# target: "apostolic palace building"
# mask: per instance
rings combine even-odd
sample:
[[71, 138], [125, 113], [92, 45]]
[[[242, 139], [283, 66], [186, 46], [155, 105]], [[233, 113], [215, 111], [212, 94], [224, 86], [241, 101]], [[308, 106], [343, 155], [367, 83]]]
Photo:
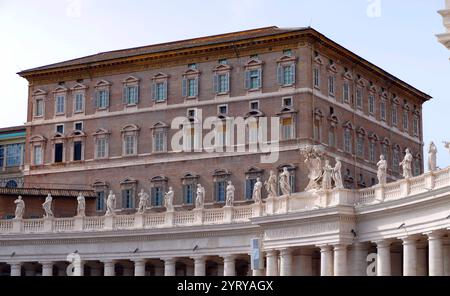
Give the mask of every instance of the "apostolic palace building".
[[[226, 275], [297, 275], [308, 276], [331, 275], [450, 275], [450, 168], [424, 167], [422, 119], [422, 107], [431, 97], [336, 43], [312, 28], [289, 28], [268, 27], [257, 29], [101, 53], [19, 72], [29, 83], [25, 146], [23, 154], [23, 187], [0, 189], [0, 275], [137, 275]], [[260, 132], [267, 118], [277, 123], [262, 141]], [[275, 161], [262, 161], [273, 151], [263, 150], [276, 142], [278, 146]], [[209, 134], [213, 134], [214, 152], [204, 148]], [[221, 123], [213, 128], [204, 128], [207, 117]], [[380, 178], [380, 155], [384, 155], [387, 168]], [[279, 182], [286, 171], [288, 176], [289, 192]], [[405, 174], [405, 159], [409, 162], [410, 174]], [[245, 125], [235, 124], [238, 117], [244, 119]], [[257, 142], [260, 149], [250, 150]]]

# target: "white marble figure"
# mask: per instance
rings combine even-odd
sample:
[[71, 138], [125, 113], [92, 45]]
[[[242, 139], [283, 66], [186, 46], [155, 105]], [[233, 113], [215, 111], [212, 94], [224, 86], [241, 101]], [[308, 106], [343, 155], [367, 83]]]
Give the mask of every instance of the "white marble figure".
[[437, 148], [433, 141], [431, 142], [429, 146], [428, 155], [428, 166], [430, 171], [436, 171], [437, 167]]
[[275, 172], [272, 170], [271, 169], [269, 178], [264, 184], [266, 189], [268, 193], [268, 197], [271, 198], [273, 198], [277, 196], [277, 178]]
[[201, 209], [204, 208], [205, 189], [205, 188], [200, 184], [197, 184], [197, 190], [196, 195], [195, 206], [197, 209]]
[[280, 189], [283, 195], [289, 195], [291, 194], [290, 175], [290, 174], [287, 168], [285, 167], [284, 166], [283, 171], [280, 175], [279, 180]]
[[339, 157], [337, 157], [335, 167], [334, 166], [332, 177], [335, 184], [335, 188], [339, 189], [343, 189], [344, 188], [342, 178], [341, 168], [342, 166], [341, 161]]
[[308, 174], [309, 182], [305, 190], [306, 191], [316, 190], [320, 188], [320, 179], [322, 175], [322, 162], [321, 158], [323, 154], [321, 150], [317, 147], [313, 146], [308, 146], [300, 150], [302, 154], [305, 159], [304, 163], [305, 163], [308, 169]]
[[22, 219], [25, 209], [25, 203], [23, 199], [22, 200], [22, 196], [18, 196], [18, 198], [13, 202], [16, 204], [15, 215], [15, 219]]
[[263, 185], [260, 178], [258, 177], [253, 189], [253, 193], [252, 197], [255, 202], [255, 203], [260, 204], [262, 203], [262, 197], [261, 193], [262, 185]]
[[45, 218], [49, 218], [54, 216], [51, 207], [52, 209], [52, 198], [51, 194], [48, 194], [48, 195], [45, 200], [45, 201], [42, 205], [43, 208], [45, 212]]
[[231, 207], [229, 206], [233, 206], [235, 190], [235, 186], [233, 185], [231, 181], [228, 181], [228, 184], [226, 188], [226, 206]]
[[143, 190], [145, 189], [141, 189], [140, 193], [138, 194], [139, 200], [138, 211], [136, 211], [140, 214], [146, 213], [145, 212], [148, 202], [149, 198], [149, 195]]
[[85, 207], [86, 209], [85, 197], [80, 193], [78, 197], [77, 198], [78, 205], [77, 208], [77, 216], [80, 217], [84, 217], [85, 215]]
[[173, 203], [174, 193], [173, 188], [171, 187], [169, 187], [169, 190], [166, 194], [165, 192], [164, 205], [165, 207], [168, 212], [170, 212], [174, 211]]
[[332, 188], [332, 175], [334, 170], [330, 165], [329, 160], [325, 160], [325, 164], [323, 168], [322, 181], [322, 189], [325, 190], [331, 190]]
[[116, 201], [116, 197], [112, 190], [110, 190], [109, 194], [106, 201], [106, 208], [107, 206], [106, 214], [104, 214], [108, 216], [112, 215], [115, 215]]
[[413, 177], [412, 176], [412, 165], [413, 157], [409, 149], [406, 149], [405, 153], [406, 153], [404, 158], [400, 164], [398, 165], [402, 166], [403, 172], [403, 174], [402, 174], [405, 179]]
[[387, 181], [387, 162], [384, 155], [380, 155], [380, 159], [378, 163], [377, 164], [378, 169], [377, 171], [378, 183], [381, 185], [385, 185]]

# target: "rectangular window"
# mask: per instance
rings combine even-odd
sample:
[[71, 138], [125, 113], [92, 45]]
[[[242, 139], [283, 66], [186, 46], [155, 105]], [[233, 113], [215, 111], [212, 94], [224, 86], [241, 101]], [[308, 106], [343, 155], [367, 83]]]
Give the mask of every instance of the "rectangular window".
[[73, 144], [73, 160], [76, 161], [81, 161], [82, 159], [82, 142], [80, 141], [75, 141]]
[[138, 86], [126, 86], [124, 89], [125, 100], [125, 104], [130, 105], [134, 105], [138, 103]]
[[55, 163], [59, 163], [63, 162], [63, 143], [56, 143], [54, 146], [54, 161]]
[[373, 94], [370, 94], [368, 100], [369, 110], [369, 114], [373, 115], [375, 112], [375, 98]]
[[386, 119], [386, 102], [383, 100], [382, 99], [380, 106], [380, 112], [381, 120], [385, 121]]
[[398, 122], [397, 106], [396, 108], [395, 105], [392, 109], [392, 124], [393, 126], [397, 126]]
[[330, 75], [328, 78], [328, 90], [329, 96], [334, 97], [335, 95], [335, 77], [334, 75]]
[[198, 95], [197, 92], [197, 79], [189, 79], [188, 82], [188, 97], [196, 97]]
[[37, 146], [33, 146], [33, 157], [34, 165], [42, 165], [42, 146], [38, 145]]
[[136, 137], [133, 135], [127, 135], [124, 137], [125, 151], [125, 155], [134, 155], [135, 153], [135, 143]]
[[151, 191], [152, 195], [152, 206], [158, 207], [163, 205], [163, 199], [164, 191], [162, 186], [155, 186], [157, 187], [152, 187]]
[[153, 135], [154, 147], [154, 152], [162, 152], [164, 151], [165, 133], [163, 130], [157, 130], [159, 131], [154, 131]]
[[250, 103], [250, 110], [259, 110], [259, 101], [253, 101], [251, 102]]
[[282, 118], [281, 121], [282, 135], [282, 139], [284, 140], [288, 140], [293, 138], [293, 119], [291, 118]]
[[101, 192], [97, 192], [96, 205], [96, 211], [104, 211], [105, 209], [105, 192], [103, 191], [99, 191]]
[[106, 90], [98, 90], [96, 96], [97, 96], [96, 101], [96, 107], [100, 109], [103, 109], [108, 107], [109, 103], [109, 92]]
[[0, 145], [0, 167], [3, 167], [4, 165], [4, 146], [2, 145]]
[[393, 155], [393, 165], [392, 163], [393, 170], [394, 172], [398, 172], [399, 171], [399, 167], [400, 159], [398, 150], [394, 150]]
[[227, 65], [228, 63], [227, 59], [219, 59], [218, 63], [222, 65]]
[[245, 78], [245, 88], [248, 89], [252, 90], [261, 88], [262, 84], [261, 83], [261, 69], [256, 69], [258, 70], [247, 70], [245, 73], [246, 77]]
[[356, 91], [356, 104], [358, 109], [362, 109], [363, 107], [363, 89], [360, 87], [358, 87]]
[[252, 199], [254, 186], [257, 180], [255, 179], [257, 178], [249, 178], [247, 179], [246, 180], [246, 194], [245, 196], [247, 200], [251, 200]]
[[126, 209], [130, 209], [134, 208], [134, 190], [132, 189], [124, 189], [126, 190], [122, 190], [122, 208]]
[[222, 182], [215, 182], [215, 200], [218, 202], [225, 202], [226, 183], [225, 181], [220, 181]]
[[83, 122], [76, 122], [74, 125], [74, 129], [78, 131], [82, 131], [83, 129]]
[[84, 95], [82, 93], [78, 93], [76, 94], [75, 95], [75, 102], [74, 111], [77, 112], [82, 112], [84, 108]]
[[419, 134], [419, 118], [415, 116], [414, 115], [413, 122], [413, 130], [414, 136], [418, 136]]
[[162, 101], [166, 100], [166, 83], [164, 82], [159, 82], [154, 85], [154, 97], [156, 101]]
[[258, 142], [258, 123], [256, 122], [250, 122], [248, 128], [248, 135], [249, 143], [251, 143], [253, 144]]
[[285, 107], [292, 107], [292, 98], [290, 97], [286, 98], [283, 98], [283, 102], [282, 106]]
[[382, 148], [382, 155], [386, 156], [385, 157], [385, 160], [388, 161], [389, 161], [389, 153], [386, 145], [384, 144], [383, 143], [381, 150]]
[[187, 184], [183, 186], [183, 198], [184, 204], [193, 204], [194, 202], [194, 192], [195, 184]]
[[328, 145], [331, 147], [335, 147], [335, 133], [333, 128], [330, 128], [328, 134]]
[[283, 66], [283, 77], [284, 85], [290, 85], [294, 84], [294, 72], [295, 70], [294, 65], [289, 65], [287, 66]]
[[403, 127], [404, 131], [408, 131], [409, 125], [409, 119], [408, 112], [409, 111], [405, 110], [403, 112]]
[[36, 117], [40, 117], [43, 116], [44, 106], [44, 100], [42, 99], [37, 99], [35, 102], [35, 115]]
[[57, 96], [56, 99], [56, 114], [63, 114], [65, 111], [65, 97], [63, 96]]
[[106, 151], [107, 139], [105, 138], [97, 138], [96, 141], [96, 158], [100, 159], [106, 157]]
[[376, 143], [374, 142], [370, 142], [369, 147], [369, 161], [373, 163], [376, 162]]
[[216, 93], [221, 94], [228, 93], [229, 91], [229, 74], [227, 73], [225, 74], [220, 74], [215, 76], [217, 81], [215, 82], [216, 86]]
[[349, 103], [350, 101], [350, 87], [348, 82], [346, 80], [343, 85], [343, 100], [345, 103]]
[[320, 88], [320, 69], [316, 67], [315, 67], [313, 71], [313, 75], [314, 85], [315, 88]]
[[228, 109], [227, 105], [222, 105], [218, 107], [218, 113], [220, 114], [227, 115], [228, 113]]
[[6, 166], [9, 167], [13, 167], [22, 165], [22, 158], [23, 144], [11, 144], [6, 146]]
[[292, 56], [292, 50], [290, 49], [286, 49], [284, 50], [283, 51], [283, 55], [286, 56]]
[[58, 124], [60, 125], [56, 125], [56, 132], [59, 133], [64, 134], [64, 125], [62, 124]]
[[344, 151], [350, 153], [352, 152], [352, 141], [351, 130], [347, 129], [344, 132]]
[[358, 137], [357, 140], [357, 156], [362, 157], [360, 158], [364, 157], [364, 139], [362, 137]]

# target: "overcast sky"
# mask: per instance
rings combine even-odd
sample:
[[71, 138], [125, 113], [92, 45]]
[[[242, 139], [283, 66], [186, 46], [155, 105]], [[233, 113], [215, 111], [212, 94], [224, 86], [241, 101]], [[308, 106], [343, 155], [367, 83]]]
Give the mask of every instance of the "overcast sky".
[[450, 52], [436, 40], [435, 34], [444, 32], [442, 19], [437, 10], [444, 8], [444, 0], [290, 0], [219, 0], [162, 1], [114, 0], [0, 0], [0, 99], [2, 103], [0, 110], [0, 127], [23, 124], [26, 120], [27, 81], [16, 75], [18, 71], [100, 52], [176, 40], [274, 25], [281, 27], [296, 27], [311, 26], [340, 44], [435, 98], [424, 105], [424, 139], [426, 146], [433, 139], [439, 147], [438, 161], [441, 168], [450, 165], [450, 153], [443, 148], [442, 141], [450, 139], [450, 97], [449, 93], [450, 75]]

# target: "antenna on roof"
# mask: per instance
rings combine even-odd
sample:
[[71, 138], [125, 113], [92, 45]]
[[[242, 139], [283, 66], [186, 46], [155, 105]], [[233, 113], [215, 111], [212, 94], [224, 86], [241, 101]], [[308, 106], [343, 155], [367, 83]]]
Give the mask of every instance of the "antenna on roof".
[[313, 20], [311, 17], [308, 27], [311, 28]]

